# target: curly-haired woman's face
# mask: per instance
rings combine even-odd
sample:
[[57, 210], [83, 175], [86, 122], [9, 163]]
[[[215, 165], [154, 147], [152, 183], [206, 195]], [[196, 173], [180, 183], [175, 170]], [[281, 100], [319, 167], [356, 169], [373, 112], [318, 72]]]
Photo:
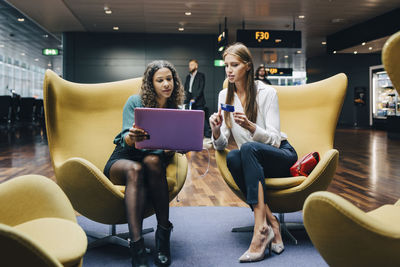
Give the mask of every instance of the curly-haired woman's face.
[[161, 68], [154, 73], [153, 80], [153, 84], [157, 97], [158, 100], [165, 100], [171, 97], [174, 87], [174, 82], [172, 72], [167, 68]]

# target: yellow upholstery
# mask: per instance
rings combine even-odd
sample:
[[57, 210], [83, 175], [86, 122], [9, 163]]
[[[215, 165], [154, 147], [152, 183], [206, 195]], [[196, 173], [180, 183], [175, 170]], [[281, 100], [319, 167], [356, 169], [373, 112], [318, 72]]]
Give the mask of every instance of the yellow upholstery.
[[0, 184], [0, 228], [1, 266], [81, 266], [83, 256], [86, 251], [87, 243], [87, 239], [85, 233], [76, 222], [75, 213], [72, 206], [67, 197], [56, 183], [45, 177], [37, 175], [24, 175]]
[[[303, 211], [304, 217], [304, 224], [309, 235], [313, 243], [327, 263], [331, 266], [400, 266], [400, 258], [398, 254], [400, 250], [400, 199], [393, 205], [385, 205], [367, 213], [362, 211], [346, 200], [339, 196], [328, 192], [317, 192], [309, 196], [305, 202]], [[390, 37], [385, 44], [382, 51], [382, 60], [385, 68], [395, 88], [400, 94], [400, 31]]]
[[[112, 141], [122, 128], [122, 113], [124, 104], [130, 95], [139, 93], [142, 79], [138, 78], [108, 83], [94, 84], [83, 84], [68, 82], [50, 70], [46, 70], [44, 85], [44, 100], [45, 116], [48, 140], [51, 158], [57, 182], [70, 199], [74, 208], [83, 215], [95, 221], [106, 224], [118, 224], [126, 222], [123, 188], [113, 185], [103, 173], [103, 168], [115, 146]], [[167, 168], [167, 177], [170, 200], [174, 198], [181, 189], [185, 181], [187, 172], [187, 160], [185, 155], [176, 154]], [[146, 216], [153, 214], [153, 209], [149, 206], [146, 212]]]
[[[279, 102], [281, 125], [281, 131], [287, 133], [290, 143], [297, 151], [299, 158], [308, 153], [314, 151], [318, 151], [322, 159], [308, 177], [284, 178], [275, 178], [265, 179], [268, 192], [266, 193], [268, 204], [273, 212], [284, 213], [297, 211], [301, 210], [306, 197], [312, 192], [326, 189], [330, 183], [335, 173], [338, 161], [338, 151], [333, 149], [334, 135], [337, 122], [345, 96], [347, 85], [347, 78], [345, 74], [339, 74], [324, 80], [309, 84], [297, 86], [273, 86], [277, 91]], [[227, 167], [226, 156], [229, 150], [225, 149], [224, 151], [216, 151], [215, 154], [218, 167], [222, 176], [233, 192], [243, 200], [245, 199], [235, 183]], [[225, 80], [224, 89], [227, 85]]]
[[400, 201], [393, 205], [386, 205], [368, 213], [364, 212], [346, 200], [339, 196], [329, 192], [317, 192], [310, 195], [305, 202], [303, 212], [304, 220], [304, 224], [312, 242], [326, 262], [332, 267], [339, 266], [400, 266], [400, 258], [398, 254], [400, 250]]
[[382, 52], [382, 60], [385, 70], [386, 70], [395, 89], [400, 93], [400, 31], [391, 36], [385, 43]]

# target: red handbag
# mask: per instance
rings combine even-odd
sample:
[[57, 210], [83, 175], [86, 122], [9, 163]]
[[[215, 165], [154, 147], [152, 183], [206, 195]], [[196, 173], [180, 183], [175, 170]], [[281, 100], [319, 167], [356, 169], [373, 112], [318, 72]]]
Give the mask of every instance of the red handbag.
[[305, 176], [307, 177], [312, 171], [320, 160], [320, 157], [318, 152], [311, 152], [300, 159], [290, 168], [290, 172], [292, 176]]

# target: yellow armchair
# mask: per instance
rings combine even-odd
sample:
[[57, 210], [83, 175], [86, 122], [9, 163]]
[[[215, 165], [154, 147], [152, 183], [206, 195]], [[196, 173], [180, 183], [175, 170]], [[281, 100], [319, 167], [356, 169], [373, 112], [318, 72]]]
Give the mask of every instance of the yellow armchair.
[[1, 261], [1, 266], [82, 266], [82, 259], [87, 247], [87, 239], [84, 232], [77, 223], [74, 211], [70, 202], [67, 197], [57, 184], [48, 178], [37, 175], [26, 175], [14, 178], [0, 185], [0, 233]]
[[[123, 106], [130, 95], [139, 93], [142, 79], [138, 78], [108, 83], [92, 84], [82, 84], [69, 82], [61, 78], [51, 70], [46, 70], [44, 82], [44, 101], [45, 117], [48, 141], [51, 159], [57, 182], [69, 198], [74, 208], [81, 214], [94, 221], [111, 225], [111, 236], [102, 236], [88, 231], [88, 235], [102, 239], [90, 244], [91, 247], [110, 242], [128, 246], [127, 241], [118, 237], [126, 238], [127, 234], [115, 234], [115, 224], [126, 223], [124, 199], [124, 187], [115, 185], [103, 174], [103, 169], [114, 148], [113, 139], [121, 131]], [[186, 178], [188, 165], [185, 155], [175, 154], [167, 169], [167, 177], [170, 200], [174, 198], [182, 188]], [[154, 213], [153, 209], [149, 204], [145, 213], [146, 218]]]
[[[398, 254], [400, 250], [400, 200], [393, 205], [385, 205], [367, 213], [361, 210], [346, 200], [339, 196], [328, 192], [318, 192], [310, 195], [305, 202], [303, 211], [304, 217], [304, 224], [310, 238], [314, 245], [325, 260], [331, 266], [400, 266], [400, 258]], [[388, 39], [385, 44], [382, 51], [382, 61], [387, 72], [395, 88], [400, 94], [400, 32], [397, 32]]]
[[[281, 125], [281, 130], [288, 134], [289, 141], [296, 150], [299, 158], [312, 151], [318, 151], [322, 159], [308, 177], [265, 178], [267, 189], [266, 196], [268, 204], [272, 211], [279, 213], [283, 231], [295, 240], [287, 231], [283, 214], [301, 210], [307, 196], [313, 192], [326, 189], [334, 176], [338, 162], [339, 152], [333, 146], [335, 129], [344, 99], [347, 86], [347, 76], [342, 73], [321, 81], [309, 84], [297, 86], [273, 86], [277, 91], [279, 101]], [[224, 180], [236, 195], [243, 200], [245, 199], [227, 168], [226, 157], [229, 150], [215, 151], [216, 161], [220, 172]], [[228, 85], [225, 80], [224, 88]]]
[[315, 192], [308, 197], [304, 204], [304, 224], [308, 234], [312, 242], [326, 262], [332, 267], [338, 266], [342, 267], [349, 266], [400, 266], [400, 258], [398, 254], [400, 250], [400, 199], [395, 205], [385, 205], [367, 213], [364, 212], [343, 198], [330, 192]]

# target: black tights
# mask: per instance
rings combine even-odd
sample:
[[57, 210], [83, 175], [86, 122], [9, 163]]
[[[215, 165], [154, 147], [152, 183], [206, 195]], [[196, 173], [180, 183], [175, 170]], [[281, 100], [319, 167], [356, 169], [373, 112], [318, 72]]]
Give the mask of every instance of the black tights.
[[167, 228], [169, 225], [169, 197], [168, 186], [166, 176], [166, 170], [159, 156], [155, 155], [149, 155], [144, 158], [142, 163], [124, 159], [119, 160], [114, 163], [110, 170], [110, 179], [114, 184], [126, 184], [125, 195], [125, 200], [126, 212], [130, 236], [132, 241], [136, 241], [140, 239], [147, 196], [149, 196], [155, 211], [156, 217], [159, 224]]

